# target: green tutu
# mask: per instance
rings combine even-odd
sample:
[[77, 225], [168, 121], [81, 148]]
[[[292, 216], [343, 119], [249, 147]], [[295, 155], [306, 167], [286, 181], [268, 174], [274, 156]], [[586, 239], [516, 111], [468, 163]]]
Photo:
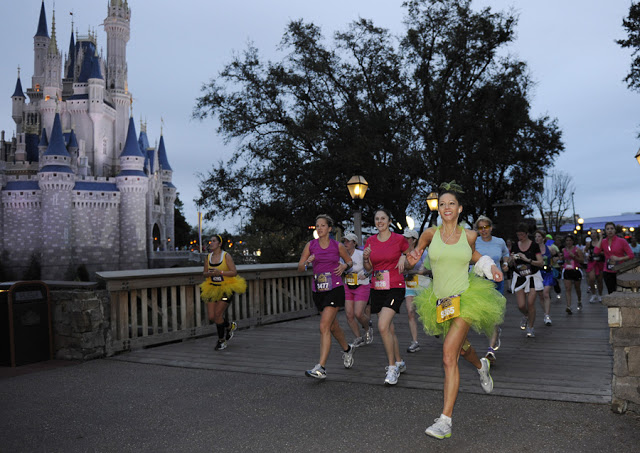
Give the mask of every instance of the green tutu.
[[[506, 303], [506, 298], [495, 289], [495, 283], [470, 273], [469, 278], [469, 287], [462, 293], [460, 303], [461, 318], [471, 325], [472, 329], [489, 337], [493, 334], [495, 326], [503, 323]], [[433, 336], [438, 335], [445, 337], [453, 320], [449, 320], [437, 324], [436, 315], [436, 304], [437, 298], [433, 291], [433, 287], [431, 286], [420, 292], [413, 300], [426, 333]]]

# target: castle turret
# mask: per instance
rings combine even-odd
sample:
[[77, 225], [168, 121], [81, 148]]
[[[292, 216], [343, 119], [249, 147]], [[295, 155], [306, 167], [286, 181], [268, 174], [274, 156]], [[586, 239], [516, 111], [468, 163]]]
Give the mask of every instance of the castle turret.
[[72, 198], [71, 193], [75, 183], [75, 177], [70, 166], [71, 158], [66, 148], [62, 131], [60, 115], [56, 112], [48, 146], [41, 159], [41, 167], [38, 174], [39, 186], [42, 192], [42, 225], [46, 225], [43, 234], [42, 259], [43, 257], [42, 277], [46, 279], [59, 280], [63, 279], [71, 264], [72, 250], [71, 225], [72, 219]]
[[117, 0], [109, 0], [108, 15], [103, 24], [107, 35], [107, 66], [105, 78], [106, 82], [106, 88], [111, 94], [116, 110], [115, 141], [117, 151], [123, 148], [128, 120], [131, 95], [128, 88], [128, 73], [126, 55], [126, 46], [130, 38], [130, 23], [131, 13], [127, 1]]
[[50, 39], [49, 37], [44, 2], [43, 0], [41, 6], [40, 14], [36, 33], [34, 37], [34, 70], [32, 78], [32, 86], [30, 96], [31, 100], [42, 98], [42, 88], [44, 84], [45, 74], [45, 62], [49, 46]]
[[73, 95], [73, 84], [75, 77], [76, 53], [76, 49], [73, 28], [73, 23], [72, 21], [70, 41], [67, 58], [65, 62], [64, 68], [63, 89], [63, 97], [68, 97]]
[[[55, 11], [52, 18], [52, 31], [46, 56], [44, 61], [45, 71], [43, 90], [44, 98], [40, 105], [41, 119], [43, 125], [51, 125], [57, 109], [57, 102], [61, 99], [62, 91], [61, 73], [62, 63], [62, 57], [57, 45], [55, 23]], [[39, 130], [39, 125], [34, 126]]]
[[164, 201], [165, 231], [167, 242], [171, 244], [175, 244], [174, 224], [174, 205], [177, 191], [175, 185], [172, 184], [172, 169], [168, 161], [163, 135], [161, 135], [158, 150], [158, 158], [162, 182], [162, 189]]
[[14, 92], [12, 96], [12, 117], [16, 125], [16, 132], [21, 134], [22, 130], [23, 116], [26, 98], [22, 86], [20, 76], [20, 69], [18, 69], [18, 75], [16, 85]]
[[146, 226], [146, 194], [148, 190], [148, 179], [143, 170], [144, 162], [144, 157], [140, 151], [136, 135], [134, 120], [130, 117], [126, 142], [120, 157], [120, 172], [116, 177], [116, 185], [120, 193], [120, 269], [138, 269], [147, 267]]

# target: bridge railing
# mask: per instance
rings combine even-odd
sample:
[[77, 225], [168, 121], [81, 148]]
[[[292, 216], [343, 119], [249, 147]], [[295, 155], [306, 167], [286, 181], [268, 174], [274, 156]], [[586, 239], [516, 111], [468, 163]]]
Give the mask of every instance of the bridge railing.
[[[201, 300], [199, 284], [203, 282], [202, 267], [189, 267], [150, 270], [98, 272], [98, 276], [105, 281], [110, 300], [111, 339], [113, 353], [217, 332], [215, 324], [210, 324], [207, 317], [206, 303]], [[316, 311], [312, 299], [312, 272], [298, 273], [296, 263], [259, 265], [237, 265], [238, 273], [247, 280], [247, 291], [243, 294], [233, 294], [227, 314], [228, 319], [236, 321], [240, 327], [266, 324], [313, 315]]]

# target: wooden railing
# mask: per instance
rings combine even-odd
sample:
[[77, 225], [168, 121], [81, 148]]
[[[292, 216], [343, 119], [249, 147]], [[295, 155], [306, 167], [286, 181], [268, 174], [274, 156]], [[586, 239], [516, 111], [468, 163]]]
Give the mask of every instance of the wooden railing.
[[[105, 281], [110, 295], [110, 315], [113, 353], [192, 337], [216, 333], [216, 326], [208, 321], [205, 303], [201, 301], [199, 285], [203, 280], [202, 267], [99, 272], [98, 276]], [[311, 272], [299, 273], [295, 263], [260, 265], [237, 265], [239, 274], [247, 280], [247, 291], [242, 295], [235, 294], [227, 312], [227, 318], [242, 327], [266, 324], [313, 315], [316, 311], [311, 296]]]

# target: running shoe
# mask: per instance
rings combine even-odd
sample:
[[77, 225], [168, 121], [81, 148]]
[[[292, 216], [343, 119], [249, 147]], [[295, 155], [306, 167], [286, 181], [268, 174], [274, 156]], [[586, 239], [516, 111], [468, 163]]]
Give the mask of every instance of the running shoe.
[[306, 370], [305, 373], [306, 376], [311, 377], [317, 379], [326, 379], [326, 372], [324, 368], [319, 364], [317, 364], [310, 370]]
[[355, 338], [352, 344], [353, 348], [357, 348], [364, 345], [365, 343], [364, 339], [362, 337], [359, 337]]
[[227, 342], [224, 340], [218, 340], [215, 347], [214, 346], [214, 350], [218, 351], [219, 350], [223, 350], [227, 348]]
[[451, 437], [452, 427], [451, 421], [446, 421], [442, 416], [434, 420], [435, 423], [429, 427], [425, 430], [425, 434], [438, 439], [442, 439]]
[[228, 341], [233, 338], [235, 330], [237, 330], [237, 324], [234, 320], [229, 326], [226, 331], [226, 340]]
[[535, 332], [533, 327], [527, 327], [526, 332], [527, 339], [528, 338], [535, 338]]
[[494, 365], [496, 360], [495, 349], [489, 346], [487, 354], [486, 353], [485, 357], [489, 362], [492, 367]]
[[547, 314], [545, 314], [544, 317], [544, 324], [547, 326], [552, 326], [552, 321], [549, 315]]
[[558, 298], [556, 299], [561, 299], [561, 295], [559, 294], [558, 293], [556, 297]]
[[366, 345], [370, 345], [373, 341], [373, 332], [372, 323], [373, 322], [369, 321], [369, 327], [365, 335], [365, 341]]
[[493, 348], [494, 351], [496, 351], [500, 348], [501, 344], [501, 334], [502, 330], [499, 326], [498, 328], [498, 334], [497, 338], [496, 343]]
[[566, 311], [568, 315], [572, 315], [572, 311], [571, 307], [567, 306], [566, 309]]
[[581, 311], [582, 309], [582, 305], [581, 301], [578, 301], [577, 307], [577, 311]]
[[353, 355], [355, 351], [355, 349], [353, 345], [349, 345], [349, 349], [347, 352], [343, 352], [343, 363], [345, 368], [350, 368], [352, 367], [354, 362]]
[[520, 328], [521, 330], [525, 330], [527, 326], [528, 322], [528, 318], [527, 316], [523, 316], [521, 319]]
[[591, 296], [589, 300], [589, 303], [593, 304], [598, 302], [598, 296], [594, 294], [594, 295]]
[[485, 393], [491, 393], [493, 389], [493, 381], [490, 374], [490, 364], [487, 358], [481, 358], [480, 361], [482, 365], [480, 369], [478, 369], [478, 373], [480, 378], [481, 385]]
[[416, 341], [412, 341], [410, 345], [407, 349], [407, 352], [412, 353], [418, 352], [420, 350], [420, 346], [418, 342]]
[[397, 384], [398, 380], [398, 374], [399, 376], [398, 370], [396, 366], [387, 366], [386, 368], [385, 366], [386, 374], [386, 375], [384, 383], [387, 385], [393, 385]]
[[406, 363], [403, 361], [399, 361], [401, 362], [395, 362], [395, 365], [398, 370], [398, 374], [400, 374], [406, 371], [407, 367], [406, 368]]

